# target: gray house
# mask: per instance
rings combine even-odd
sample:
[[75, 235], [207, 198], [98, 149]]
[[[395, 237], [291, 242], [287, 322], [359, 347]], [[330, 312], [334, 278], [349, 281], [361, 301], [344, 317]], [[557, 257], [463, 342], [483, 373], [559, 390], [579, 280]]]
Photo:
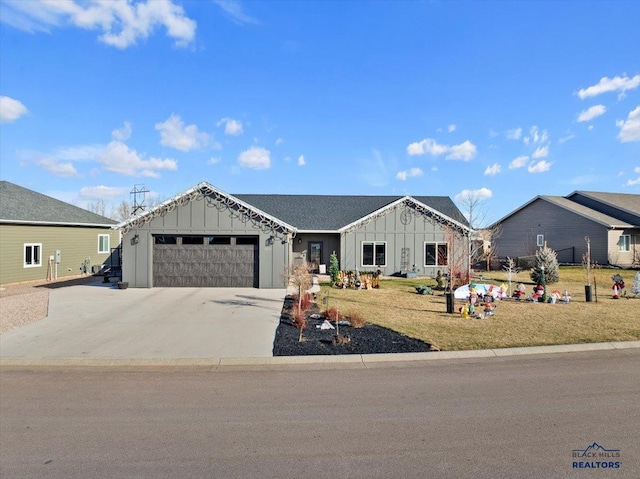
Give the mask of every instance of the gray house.
[[28, 281], [52, 279], [89, 274], [95, 269], [99, 269], [110, 260], [113, 248], [119, 245], [119, 232], [113, 228], [117, 222], [75, 206], [6, 181], [0, 181], [0, 284]]
[[141, 214], [119, 224], [123, 237], [123, 281], [134, 287], [172, 286], [241, 287], [278, 288], [283, 286], [282, 272], [293, 262], [295, 256], [302, 256], [319, 272], [327, 271], [330, 254], [335, 251], [339, 258], [341, 269], [368, 271], [380, 270], [384, 275], [412, 271], [419, 274], [435, 275], [438, 269], [444, 273], [462, 256], [463, 239], [469, 231], [466, 221], [449, 197], [280, 195], [227, 194], [208, 183], [203, 182]]
[[559, 262], [570, 263], [581, 263], [587, 247], [585, 237], [589, 237], [591, 248], [591, 259], [603, 265], [609, 264], [625, 267], [640, 265], [640, 195], [631, 194], [576, 191], [567, 196], [538, 196], [498, 221], [502, 231], [501, 235], [494, 240], [492, 247], [497, 256], [514, 258], [532, 256], [537, 249], [545, 244], [557, 252]]

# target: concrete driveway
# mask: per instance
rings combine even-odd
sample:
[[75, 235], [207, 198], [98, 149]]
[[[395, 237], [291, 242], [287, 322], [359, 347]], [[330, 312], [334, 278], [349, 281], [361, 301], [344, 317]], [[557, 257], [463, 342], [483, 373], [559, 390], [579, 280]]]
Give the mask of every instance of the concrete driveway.
[[207, 359], [231, 357], [270, 357], [285, 293], [284, 289], [194, 288], [117, 289], [113, 285], [97, 282], [55, 289], [50, 292], [48, 317], [15, 330], [0, 334], [0, 358], [48, 359], [75, 358], [120, 359]]

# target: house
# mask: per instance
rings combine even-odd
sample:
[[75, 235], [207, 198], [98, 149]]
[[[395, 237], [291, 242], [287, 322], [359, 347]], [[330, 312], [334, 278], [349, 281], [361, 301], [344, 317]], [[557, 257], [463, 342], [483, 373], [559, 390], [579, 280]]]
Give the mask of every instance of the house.
[[116, 222], [110, 219], [75, 206], [6, 181], [0, 181], [0, 284], [37, 280], [53, 279], [89, 273], [101, 267], [110, 260], [112, 249], [119, 245], [120, 232], [113, 228]]
[[581, 263], [588, 247], [585, 237], [590, 239], [591, 260], [602, 265], [615, 265], [623, 267], [638, 266], [640, 262], [640, 194], [628, 194], [581, 191], [576, 191], [564, 197], [556, 196], [538, 196], [495, 223], [501, 226], [501, 235], [493, 241], [494, 254], [500, 257], [520, 258], [534, 255], [536, 250], [545, 244], [557, 252], [559, 263]]
[[[434, 277], [438, 270], [446, 270], [463, 256], [461, 238], [469, 232], [465, 218], [448, 197], [280, 195], [227, 194], [207, 182], [203, 182], [141, 214], [118, 224], [123, 234], [123, 280], [133, 287], [174, 286], [242, 287], [278, 288], [283, 286], [282, 274], [298, 254], [302, 256], [319, 271], [325, 271], [331, 254], [335, 251], [343, 270], [377, 271], [387, 274], [413, 271]], [[448, 238], [458, 238], [453, 247], [449, 250]]]

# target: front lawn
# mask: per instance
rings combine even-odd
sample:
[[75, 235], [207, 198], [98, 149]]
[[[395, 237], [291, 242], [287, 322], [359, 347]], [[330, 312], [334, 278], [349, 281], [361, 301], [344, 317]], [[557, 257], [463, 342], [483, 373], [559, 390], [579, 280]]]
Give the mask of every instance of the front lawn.
[[[625, 279], [627, 294], [631, 295], [631, 286], [636, 271], [624, 270], [599, 269], [595, 271], [595, 286], [592, 282], [592, 303], [585, 302], [585, 271], [579, 267], [561, 267], [560, 282], [549, 286], [547, 290], [568, 290], [571, 300], [569, 304], [546, 304], [512, 300], [498, 301], [494, 316], [484, 319], [465, 319], [457, 311], [464, 303], [456, 301], [456, 314], [446, 314], [446, 302], [442, 292], [436, 292], [433, 296], [416, 294], [415, 285], [435, 285], [435, 281], [427, 278], [381, 280], [379, 289], [367, 290], [338, 289], [323, 285], [318, 297], [319, 302], [328, 291], [330, 307], [336, 307], [346, 314], [356, 311], [362, 313], [367, 322], [383, 326], [434, 345], [443, 350], [461, 350], [615, 341], [640, 340], [640, 298], [612, 300], [611, 275], [621, 273]], [[498, 285], [506, 282], [505, 272], [489, 272], [475, 282], [488, 282]], [[534, 287], [527, 272], [521, 272], [515, 279], [524, 282], [529, 295]], [[597, 303], [595, 291], [597, 285]]]

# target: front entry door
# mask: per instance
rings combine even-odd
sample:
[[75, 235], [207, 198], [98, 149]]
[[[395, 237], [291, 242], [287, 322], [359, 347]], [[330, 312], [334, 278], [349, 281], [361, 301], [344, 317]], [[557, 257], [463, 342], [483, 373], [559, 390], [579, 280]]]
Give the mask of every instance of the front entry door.
[[313, 271], [318, 272], [319, 270], [319, 265], [323, 263], [322, 259], [322, 247], [323, 243], [320, 241], [313, 241], [309, 243], [309, 248], [308, 246], [309, 256], [309, 262]]

